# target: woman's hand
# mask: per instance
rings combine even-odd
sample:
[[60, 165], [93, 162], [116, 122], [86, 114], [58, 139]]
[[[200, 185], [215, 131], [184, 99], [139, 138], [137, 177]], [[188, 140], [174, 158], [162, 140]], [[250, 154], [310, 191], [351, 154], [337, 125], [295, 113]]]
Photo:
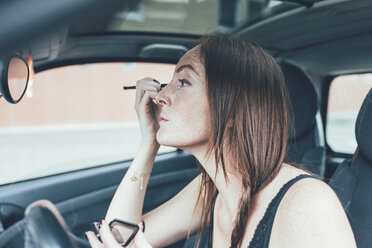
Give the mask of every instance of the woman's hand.
[[[101, 229], [100, 227], [99, 232], [102, 242], [97, 238], [94, 232], [90, 231], [85, 233], [88, 240], [92, 248], [122, 248], [122, 246], [117, 242], [110, 229], [110, 228], [107, 223], [103, 220], [102, 219]], [[152, 248], [150, 244], [146, 241], [142, 231], [143, 229], [140, 225], [140, 229], [132, 241], [127, 247], [130, 248]]]
[[160, 110], [159, 105], [155, 104], [153, 101], [156, 95], [161, 89], [161, 85], [155, 82], [153, 78], [147, 77], [136, 82], [136, 93], [135, 108], [140, 123], [140, 127], [142, 138], [142, 142], [152, 145], [160, 146], [156, 140], [156, 133], [159, 128], [159, 124], [156, 118], [158, 115]]

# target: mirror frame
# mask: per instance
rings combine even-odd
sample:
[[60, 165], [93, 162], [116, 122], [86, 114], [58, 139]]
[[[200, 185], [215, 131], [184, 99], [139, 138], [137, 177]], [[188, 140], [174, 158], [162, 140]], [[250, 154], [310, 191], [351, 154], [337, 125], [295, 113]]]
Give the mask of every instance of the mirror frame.
[[[28, 86], [30, 73], [30, 69], [28, 65], [26, 60], [22, 56], [14, 54], [12, 54], [12, 55], [4, 57], [2, 58], [4, 59], [0, 59], [0, 92], [2, 96], [5, 100], [9, 102], [9, 103], [16, 104], [22, 99], [26, 91]], [[27, 80], [25, 88], [21, 96], [18, 100], [14, 100], [11, 95], [9, 90], [8, 77], [8, 70], [10, 62], [12, 58], [17, 58], [23, 61], [25, 64], [27, 68]]]

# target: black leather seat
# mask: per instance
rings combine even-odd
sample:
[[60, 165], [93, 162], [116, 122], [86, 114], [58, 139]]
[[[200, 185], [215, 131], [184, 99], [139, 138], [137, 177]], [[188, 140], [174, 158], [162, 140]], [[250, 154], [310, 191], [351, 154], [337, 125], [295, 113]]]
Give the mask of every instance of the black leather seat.
[[372, 88], [364, 101], [357, 118], [355, 129], [356, 138], [358, 145], [357, 149], [352, 160], [346, 160], [338, 167], [329, 183], [330, 186], [335, 190], [341, 201], [347, 214], [356, 239], [357, 247], [362, 248], [368, 248], [372, 247]]
[[292, 162], [303, 165], [308, 170], [321, 176], [324, 176], [325, 170], [325, 151], [323, 129], [319, 111], [318, 97], [314, 87], [308, 76], [299, 68], [289, 63], [280, 62], [283, 71], [292, 107], [294, 120], [294, 132], [290, 130], [288, 148], [285, 162]]

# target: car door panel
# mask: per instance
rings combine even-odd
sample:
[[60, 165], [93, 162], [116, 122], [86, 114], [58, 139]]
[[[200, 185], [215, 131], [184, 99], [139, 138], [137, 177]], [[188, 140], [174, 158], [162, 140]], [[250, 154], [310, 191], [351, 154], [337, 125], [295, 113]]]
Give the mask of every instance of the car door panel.
[[[43, 199], [47, 199], [54, 203], [62, 214], [73, 233], [79, 237], [83, 237], [84, 232], [88, 230], [92, 230], [90, 223], [103, 218], [106, 212], [110, 202], [119, 184], [126, 172], [131, 162], [132, 161], [126, 161], [108, 165], [37, 179], [7, 185], [0, 187], [0, 203], [11, 203], [26, 208], [28, 204], [36, 200]], [[152, 210], [172, 197], [191, 181], [198, 173], [194, 156], [182, 151], [176, 151], [157, 156], [148, 186], [144, 204], [144, 212]], [[3, 234], [0, 235], [0, 241]]]

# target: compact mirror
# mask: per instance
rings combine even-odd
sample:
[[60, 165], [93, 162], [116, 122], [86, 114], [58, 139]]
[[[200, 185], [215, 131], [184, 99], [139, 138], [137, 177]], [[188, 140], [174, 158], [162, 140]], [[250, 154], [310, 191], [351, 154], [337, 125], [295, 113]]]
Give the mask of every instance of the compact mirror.
[[25, 59], [18, 55], [13, 55], [0, 60], [0, 92], [3, 97], [10, 103], [15, 104], [21, 100], [25, 93], [27, 88], [29, 76], [29, 68]]

